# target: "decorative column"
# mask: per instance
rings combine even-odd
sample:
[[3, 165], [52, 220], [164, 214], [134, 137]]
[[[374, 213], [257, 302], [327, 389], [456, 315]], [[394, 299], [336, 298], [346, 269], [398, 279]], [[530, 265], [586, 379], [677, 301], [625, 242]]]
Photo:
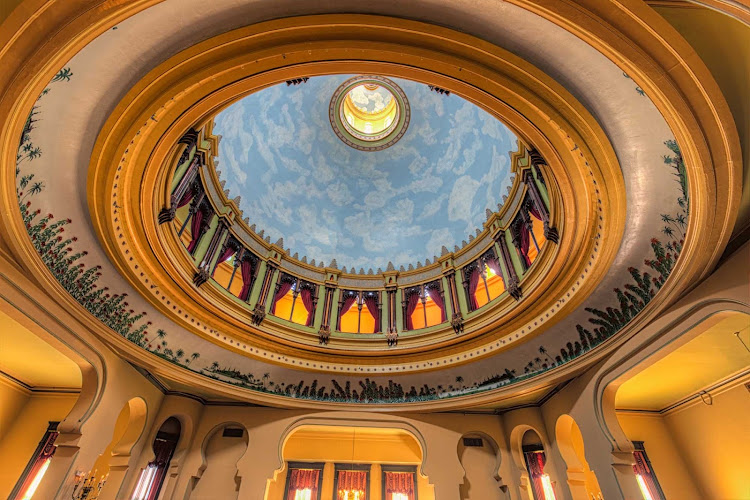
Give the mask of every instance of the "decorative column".
[[257, 326], [261, 324], [266, 315], [266, 302], [272, 285], [273, 275], [278, 268], [276, 263], [267, 260], [267, 265], [260, 291], [260, 294], [257, 302], [252, 312], [252, 323]]
[[319, 344], [323, 345], [327, 345], [330, 339], [331, 330], [330, 326], [331, 316], [331, 311], [333, 304], [333, 298], [335, 290], [335, 287], [326, 284], [325, 288], [325, 292], [323, 304], [323, 314], [320, 328], [318, 332], [319, 340]]
[[549, 211], [546, 204], [544, 202], [535, 181], [531, 170], [524, 170], [523, 179], [527, 187], [527, 193], [530, 197], [528, 202], [532, 204], [536, 212], [541, 215], [544, 228], [544, 235], [547, 240], [557, 244], [559, 241], [559, 235], [557, 229], [550, 225]]
[[193, 280], [195, 286], [199, 287], [209, 280], [210, 275], [209, 270], [213, 261], [217, 255], [217, 251], [220, 247], [221, 243], [229, 233], [228, 223], [224, 219], [220, 219], [217, 227], [213, 234], [206, 253], [200, 263], [198, 269], [194, 275]]
[[444, 273], [448, 286], [448, 296], [453, 314], [450, 321], [456, 335], [460, 335], [464, 330], [464, 320], [461, 312], [456, 285], [455, 274], [455, 268], [451, 267]]
[[508, 280], [507, 287], [509, 295], [519, 301], [522, 296], [522, 291], [519, 283], [519, 279], [514, 266], [506, 240], [504, 231], [499, 231], [495, 236], [496, 243], [500, 250], [501, 261], [508, 275]]
[[[191, 186], [196, 178], [199, 168], [204, 162], [204, 158], [202, 153], [197, 151], [192, 161], [179, 180], [172, 192], [170, 198], [168, 205], [161, 210], [158, 216], [158, 220], [161, 225], [174, 219], [177, 203]], [[186, 146], [177, 162], [177, 167], [187, 161], [191, 150], [196, 145], [198, 138], [198, 132], [191, 128], [178, 142], [178, 144], [185, 144]]]

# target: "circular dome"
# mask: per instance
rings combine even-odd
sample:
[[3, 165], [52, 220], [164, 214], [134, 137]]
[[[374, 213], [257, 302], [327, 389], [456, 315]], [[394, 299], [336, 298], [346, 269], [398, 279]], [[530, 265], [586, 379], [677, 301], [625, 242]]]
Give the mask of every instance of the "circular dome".
[[403, 137], [410, 122], [411, 112], [409, 102], [404, 92], [393, 80], [380, 76], [356, 76], [346, 81], [337, 88], [331, 99], [329, 109], [329, 118], [335, 134], [346, 144], [356, 149], [364, 151], [380, 151], [393, 145]]

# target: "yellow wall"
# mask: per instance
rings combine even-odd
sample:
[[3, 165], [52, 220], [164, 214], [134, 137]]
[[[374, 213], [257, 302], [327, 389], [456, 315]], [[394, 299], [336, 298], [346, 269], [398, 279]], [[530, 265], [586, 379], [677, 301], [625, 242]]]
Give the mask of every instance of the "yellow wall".
[[[14, 419], [10, 421], [5, 435], [0, 442], [0, 473], [0, 498], [7, 498], [48, 428], [49, 421], [62, 421], [70, 411], [78, 398], [78, 394], [32, 393], [26, 390], [27, 394], [25, 401], [18, 410]], [[19, 405], [19, 398], [4, 388], [0, 394], [3, 418], [11, 412], [5, 412], [6, 400], [9, 405]], [[1, 389], [7, 384], [0, 384]]]
[[[354, 302], [347, 311], [342, 314], [340, 322], [340, 331], [350, 333], [358, 333], [358, 313], [359, 315], [358, 305]], [[366, 304], [363, 304], [362, 307], [359, 328], [359, 333], [374, 333], [375, 329], [375, 321]]]
[[699, 401], [693, 402], [667, 414], [664, 419], [685, 461], [692, 465], [691, 469], [696, 481], [707, 495], [703, 498], [722, 500], [750, 498], [750, 451], [750, 395], [742, 383], [737, 383], [724, 392], [713, 393], [713, 404], [709, 406]]
[[[485, 271], [487, 278], [487, 286], [485, 287], [484, 281], [480, 278], [475, 295], [477, 302], [479, 308], [485, 305], [491, 300], [495, 299], [505, 291], [505, 286], [501, 277], [495, 274], [485, 265]], [[487, 297], [487, 291], [489, 291], [489, 301]]]
[[30, 392], [4, 377], [0, 377], [0, 444], [7, 432], [15, 421], [19, 413], [30, 398]]
[[206, 468], [191, 493], [189, 499], [194, 500], [208, 500], [219, 499], [226, 500], [237, 498], [239, 484], [236, 480], [237, 470], [236, 464], [245, 453], [248, 446], [247, 432], [243, 432], [243, 437], [223, 437], [223, 430], [219, 429], [210, 437], [205, 449], [205, 458]]
[[688, 500], [702, 500], [706, 498], [698, 489], [697, 481], [694, 482], [695, 472], [683, 458], [682, 452], [676, 445], [662, 415], [654, 413], [617, 412], [618, 419], [627, 437], [632, 441], [643, 441], [647, 453], [659, 482], [667, 498], [672, 498]]
[[[334, 471], [336, 463], [356, 463], [373, 464], [370, 473], [370, 491], [367, 500], [381, 500], [382, 492], [382, 484], [380, 464], [414, 465], [418, 467], [422, 460], [422, 451], [415, 439], [405, 432], [392, 430], [338, 429], [331, 431], [322, 428], [315, 430], [301, 430], [292, 435], [283, 446], [284, 461], [316, 462], [325, 462], [321, 492], [321, 499], [333, 498]], [[288, 468], [286, 462], [283, 469], [279, 472], [274, 480], [269, 482], [266, 496], [266, 500], [282, 500], [285, 487]], [[430, 485], [429, 479], [417, 472], [417, 488], [419, 500], [434, 500], [434, 488]]]

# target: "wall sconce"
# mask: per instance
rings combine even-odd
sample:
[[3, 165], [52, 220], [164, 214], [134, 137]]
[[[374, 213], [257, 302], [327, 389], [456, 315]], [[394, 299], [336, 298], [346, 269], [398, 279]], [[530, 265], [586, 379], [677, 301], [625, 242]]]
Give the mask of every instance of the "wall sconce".
[[71, 496], [72, 500], [96, 500], [109, 475], [102, 475], [97, 482], [96, 477], [96, 471], [85, 473], [79, 470], [75, 472], [74, 479], [74, 488]]

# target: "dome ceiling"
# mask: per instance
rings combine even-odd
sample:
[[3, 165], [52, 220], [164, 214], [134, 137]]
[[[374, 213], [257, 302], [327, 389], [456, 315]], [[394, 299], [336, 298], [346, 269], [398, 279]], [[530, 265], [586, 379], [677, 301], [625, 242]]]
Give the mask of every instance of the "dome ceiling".
[[[354, 269], [385, 269], [389, 262], [406, 268], [441, 254], [442, 245], [451, 250], [483, 227], [487, 208], [494, 212], [512, 184], [509, 155], [518, 148], [516, 135], [498, 119], [458, 95], [444, 95], [432, 90], [425, 84], [393, 77], [406, 96], [412, 113], [406, 132], [398, 142], [380, 151], [361, 151], [348, 146], [334, 134], [329, 118], [329, 104], [336, 89], [354, 75], [315, 76], [300, 85], [277, 84], [243, 98], [216, 115], [214, 133], [220, 136], [217, 167], [231, 198], [240, 195], [242, 215], [274, 241], [280, 238], [293, 254], [329, 263], [335, 258], [339, 266]], [[363, 93], [364, 104], [376, 109], [375, 97], [369, 101]]]
[[[141, 3], [118, 18], [101, 17], [109, 29], [35, 56], [57, 73], [47, 87], [30, 83], [0, 99], [17, 99], [12, 125], [0, 131], [6, 151], [20, 144], [15, 158], [3, 158], [3, 219], [18, 237], [10, 243], [40, 284], [123, 357], [165, 378], [225, 396], [268, 405], [309, 406], [375, 404], [402, 409], [488, 406], [511, 395], [560, 383], [609, 351], [636, 326], [652, 320], [709, 268], [721, 252], [737, 192], [730, 189], [736, 139], [723, 128], [722, 106], [712, 106], [712, 90], [695, 82], [707, 74], [686, 59], [670, 60], [676, 34], [644, 32], [644, 45], [614, 44], [611, 38], [659, 21], [649, 10], [609, 16], [598, 2], [582, 0], [580, 10], [552, 12], [533, 1], [417, 2], [400, 5], [335, 2], [318, 5], [281, 1], [169, 0]], [[459, 96], [469, 96], [507, 121], [525, 142], [543, 152], [560, 192], [550, 182], [550, 207], [560, 230], [559, 245], [546, 245], [537, 264], [522, 272], [520, 301], [503, 295], [487, 306], [493, 323], [461, 303], [467, 331], [454, 333], [447, 322], [431, 344], [400, 330], [402, 343], [388, 347], [382, 331], [356, 352], [333, 332], [330, 346], [299, 342], [298, 338], [316, 339], [317, 330], [268, 317], [260, 327], [250, 321], [259, 291], [245, 302], [209, 282], [198, 288], [191, 280], [204, 263], [181, 247], [163, 247], [164, 237], [178, 238], [172, 224], [158, 224], [157, 215], [170, 195], [168, 178], [185, 148], [178, 140], [193, 127], [200, 129], [216, 117], [216, 132], [224, 137], [217, 151], [224, 185], [256, 230], [284, 237], [283, 248], [247, 233], [265, 271], [296, 269], [322, 291], [327, 288], [366, 288], [371, 277], [301, 265], [292, 254], [358, 267], [382, 267], [388, 260], [415, 263], [440, 251], [426, 246], [435, 232], [447, 231], [439, 244], [458, 243], [484, 224], [484, 207], [495, 210], [510, 182], [507, 153], [517, 149], [514, 135], [497, 120]], [[408, 97], [412, 116], [403, 138], [382, 151], [359, 151], [343, 143], [332, 130], [327, 110], [334, 90], [352, 74], [374, 74], [393, 76]], [[377, 246], [346, 219], [356, 214], [372, 230], [387, 233], [388, 206], [413, 202], [405, 227], [414, 232]], [[464, 293], [460, 273], [477, 255], [463, 249], [446, 259], [459, 293]], [[282, 19], [294, 13], [356, 12], [378, 7], [386, 17], [351, 15]], [[399, 293], [424, 279], [421, 269], [397, 273]], [[325, 230], [305, 231], [305, 203]], [[492, 230], [485, 224], [481, 251], [494, 246]], [[464, 205], [451, 207], [451, 193], [463, 189], [472, 193], [458, 198]], [[448, 97], [411, 78], [452, 90]], [[236, 207], [212, 220], [236, 220]], [[283, 81], [310, 76], [308, 82], [287, 87]], [[442, 262], [423, 272], [444, 273]], [[437, 212], [420, 219], [432, 202]]]

